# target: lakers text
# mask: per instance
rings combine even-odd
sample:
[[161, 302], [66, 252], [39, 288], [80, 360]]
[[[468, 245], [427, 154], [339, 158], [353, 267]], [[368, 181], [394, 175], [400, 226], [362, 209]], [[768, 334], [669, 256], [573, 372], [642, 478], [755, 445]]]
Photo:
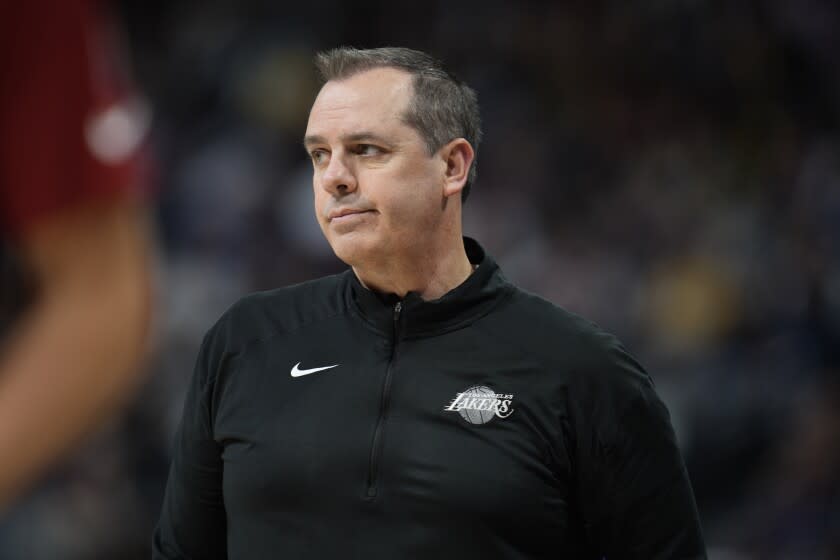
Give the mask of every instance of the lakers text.
[[505, 418], [510, 415], [513, 411], [510, 407], [514, 396], [511, 394], [499, 394], [495, 393], [487, 394], [469, 390], [458, 394], [449, 405], [444, 408], [445, 411], [461, 411], [466, 410], [489, 411], [494, 411], [496, 416], [500, 418]]

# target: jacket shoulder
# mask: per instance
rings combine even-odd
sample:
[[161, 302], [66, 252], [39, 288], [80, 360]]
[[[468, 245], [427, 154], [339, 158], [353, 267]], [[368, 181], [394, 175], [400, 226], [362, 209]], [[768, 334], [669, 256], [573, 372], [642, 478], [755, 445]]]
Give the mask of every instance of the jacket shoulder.
[[505, 325], [506, 336], [519, 347], [536, 356], [553, 371], [563, 372], [569, 382], [600, 386], [606, 385], [634, 393], [639, 386], [652, 385], [652, 380], [645, 370], [627, 350], [618, 338], [595, 323], [535, 294], [516, 288], [516, 292], [504, 312], [507, 316], [498, 324]]
[[346, 310], [344, 295], [347, 273], [342, 273], [270, 290], [254, 292], [242, 297], [227, 309], [207, 334], [225, 339], [227, 348], [242, 347], [250, 342], [297, 330], [308, 324], [343, 314]]
[[595, 349], [618, 342], [614, 336], [595, 323], [540, 296], [517, 287], [515, 287], [513, 296], [505, 311], [512, 316], [507, 320], [515, 321], [521, 335], [539, 346], [549, 349], [561, 342], [565, 345], [575, 345], [588, 349]]

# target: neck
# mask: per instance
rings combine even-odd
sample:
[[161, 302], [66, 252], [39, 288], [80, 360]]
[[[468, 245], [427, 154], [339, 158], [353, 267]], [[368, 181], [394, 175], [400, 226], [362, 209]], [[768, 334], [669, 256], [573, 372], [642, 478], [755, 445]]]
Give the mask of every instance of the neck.
[[390, 258], [371, 266], [359, 265], [352, 268], [360, 281], [366, 288], [383, 293], [393, 293], [402, 298], [409, 292], [416, 292], [424, 301], [437, 299], [461, 284], [469, 277], [473, 269], [466, 254], [460, 233], [456, 242], [453, 240], [441, 247], [437, 246], [427, 247], [412, 253]]

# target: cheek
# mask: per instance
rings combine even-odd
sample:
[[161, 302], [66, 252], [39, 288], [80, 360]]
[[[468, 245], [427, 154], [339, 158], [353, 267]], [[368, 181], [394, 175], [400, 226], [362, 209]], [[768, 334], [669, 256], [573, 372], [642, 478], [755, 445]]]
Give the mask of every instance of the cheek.
[[314, 189], [313, 204], [316, 217], [319, 223], [323, 221], [322, 217], [324, 213], [328, 200], [328, 196], [325, 196], [325, 192], [321, 188], [315, 187]]
[[440, 219], [441, 209], [441, 198], [440, 189], [430, 181], [428, 176], [418, 176], [406, 181], [403, 188], [395, 189], [390, 193], [389, 200], [392, 210], [392, 216], [398, 226], [415, 228], [422, 225], [436, 222]]
[[419, 219], [425, 217], [430, 213], [435, 214], [439, 211], [443, 192], [443, 185], [439, 171], [432, 161], [418, 157], [392, 178], [391, 186], [386, 192], [395, 208], [399, 209], [406, 219]]

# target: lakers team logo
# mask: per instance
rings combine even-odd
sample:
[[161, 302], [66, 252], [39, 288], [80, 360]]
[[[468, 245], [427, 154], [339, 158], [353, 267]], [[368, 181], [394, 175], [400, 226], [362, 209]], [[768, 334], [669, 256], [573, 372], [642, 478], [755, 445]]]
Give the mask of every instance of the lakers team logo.
[[449, 405], [445, 407], [443, 411], [457, 411], [469, 424], [484, 424], [489, 422], [495, 417], [506, 418], [515, 411], [510, 407], [514, 396], [510, 394], [500, 394], [483, 385], [477, 385], [458, 393]]

